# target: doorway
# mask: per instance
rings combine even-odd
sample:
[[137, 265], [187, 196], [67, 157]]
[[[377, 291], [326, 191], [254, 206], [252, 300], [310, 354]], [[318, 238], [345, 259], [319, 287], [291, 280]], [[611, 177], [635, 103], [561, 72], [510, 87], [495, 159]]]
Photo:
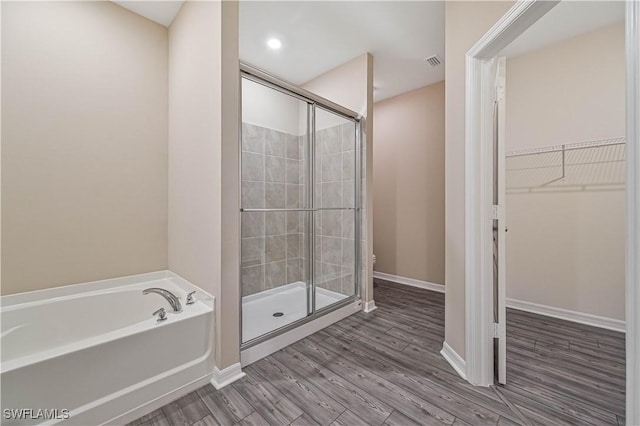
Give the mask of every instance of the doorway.
[[[492, 157], [493, 129], [491, 125], [495, 84], [495, 69], [491, 69], [491, 62], [497, 54], [557, 4], [537, 1], [517, 3], [467, 54], [467, 73], [466, 192], [467, 214], [471, 217], [465, 230], [466, 238], [466, 350], [467, 376], [469, 381], [478, 385], [489, 385], [493, 383], [494, 372], [493, 363], [493, 338], [500, 330], [493, 329], [493, 241], [491, 224], [496, 213], [492, 208], [492, 178], [493, 162]], [[638, 170], [640, 163], [638, 156], [638, 140], [639, 132], [638, 113], [640, 93], [638, 86], [640, 40], [638, 36], [638, 26], [640, 22], [640, 6], [629, 1], [626, 5], [627, 133], [627, 248], [626, 271], [627, 390], [626, 421], [632, 424], [640, 422], [640, 408], [637, 403], [640, 392], [640, 378], [636, 367], [639, 354], [638, 347], [638, 307], [640, 303], [640, 276], [637, 269], [638, 261], [639, 220], [638, 203]]]

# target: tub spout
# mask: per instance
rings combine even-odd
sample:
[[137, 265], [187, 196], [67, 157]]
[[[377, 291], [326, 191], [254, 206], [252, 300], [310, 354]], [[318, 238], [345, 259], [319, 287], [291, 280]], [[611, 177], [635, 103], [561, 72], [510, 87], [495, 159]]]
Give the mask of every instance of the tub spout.
[[170, 305], [174, 313], [180, 312], [182, 311], [182, 307], [178, 297], [171, 292], [165, 289], [159, 288], [148, 288], [142, 291], [144, 295], [151, 293], [155, 293], [160, 295], [165, 298]]

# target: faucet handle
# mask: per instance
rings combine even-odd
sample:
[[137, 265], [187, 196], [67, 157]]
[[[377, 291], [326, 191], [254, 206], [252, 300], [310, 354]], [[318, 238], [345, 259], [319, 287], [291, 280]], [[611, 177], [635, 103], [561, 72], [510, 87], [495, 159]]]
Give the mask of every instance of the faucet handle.
[[158, 320], [156, 321], [163, 321], [167, 319], [166, 316], [166, 312], [164, 308], [160, 308], [151, 315], [155, 316], [158, 315]]
[[196, 292], [197, 291], [193, 291], [187, 294], [186, 304], [189, 305], [196, 303], [193, 297], [193, 296]]

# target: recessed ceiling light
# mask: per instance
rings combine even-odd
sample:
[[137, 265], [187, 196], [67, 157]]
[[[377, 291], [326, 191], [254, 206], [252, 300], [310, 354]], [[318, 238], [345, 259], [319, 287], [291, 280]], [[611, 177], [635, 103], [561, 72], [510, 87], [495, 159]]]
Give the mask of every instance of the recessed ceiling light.
[[268, 47], [275, 50], [279, 49], [282, 47], [282, 43], [279, 39], [275, 38], [272, 38], [267, 41], [267, 43]]

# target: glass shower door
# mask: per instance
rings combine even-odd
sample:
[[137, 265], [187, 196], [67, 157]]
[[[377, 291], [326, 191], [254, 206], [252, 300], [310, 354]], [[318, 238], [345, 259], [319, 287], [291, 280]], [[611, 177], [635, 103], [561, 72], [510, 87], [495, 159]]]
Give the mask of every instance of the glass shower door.
[[325, 108], [321, 100], [312, 100], [289, 86], [272, 83], [245, 71], [242, 75], [241, 185], [241, 229], [242, 344], [247, 348], [294, 327], [305, 321], [350, 303], [358, 293], [359, 213], [358, 209], [360, 169], [357, 119], [337, 113], [339, 106], [332, 109]]
[[357, 237], [356, 226], [357, 220], [356, 197], [357, 169], [356, 122], [350, 119], [316, 106], [315, 110], [314, 193], [314, 262], [313, 273], [315, 290], [314, 294], [315, 310], [321, 310], [356, 294], [356, 247]]
[[310, 105], [306, 101], [250, 79], [242, 77], [241, 173], [241, 235], [242, 343], [272, 332], [306, 317], [312, 310], [309, 306], [311, 281], [307, 243], [310, 232], [311, 214], [309, 188], [309, 131], [308, 118]]

